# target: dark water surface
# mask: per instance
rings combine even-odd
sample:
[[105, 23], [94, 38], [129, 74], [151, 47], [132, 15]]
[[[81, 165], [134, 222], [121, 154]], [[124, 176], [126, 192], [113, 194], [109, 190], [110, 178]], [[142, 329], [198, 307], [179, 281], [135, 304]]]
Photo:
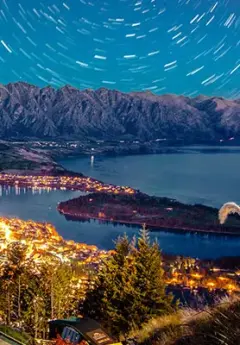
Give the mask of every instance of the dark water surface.
[[[131, 156], [124, 157], [100, 158], [91, 159], [90, 158], [70, 159], [59, 162], [68, 169], [80, 172], [107, 182], [122, 185], [129, 185], [151, 194], [172, 197], [184, 202], [192, 203], [197, 202], [218, 207], [226, 201], [240, 202], [240, 158], [240, 150], [236, 148], [220, 150], [209, 148], [187, 149], [188, 153], [165, 155]], [[68, 221], [55, 210], [58, 202], [79, 196], [81, 192], [61, 191], [48, 191], [35, 192], [31, 190], [8, 188], [2, 188], [0, 200], [0, 216], [15, 216], [24, 219], [32, 219], [38, 221], [47, 221], [53, 223], [64, 238], [97, 245], [101, 248], [109, 249], [114, 246], [113, 241], [120, 235], [125, 232], [132, 236], [137, 233], [138, 229], [118, 225], [106, 224], [101, 224], [96, 221], [84, 222], [76, 222]], [[161, 231], [151, 234], [152, 238], [157, 238], [161, 247], [165, 252], [182, 255], [187, 255], [202, 258], [211, 258], [225, 256], [240, 255], [240, 238], [231, 238], [216, 236], [189, 234], [180, 234]]]
[[190, 147], [186, 149], [182, 149], [183, 153], [134, 156], [103, 157], [87, 158], [65, 160], [59, 162], [69, 169], [74, 171], [81, 172], [86, 175], [94, 177], [105, 182], [122, 185], [129, 185], [151, 195], [164, 196], [176, 199], [186, 203], [200, 203], [211, 206], [219, 207], [224, 203], [228, 201], [234, 201], [240, 204], [240, 147], [228, 147], [224, 148], [210, 147]]

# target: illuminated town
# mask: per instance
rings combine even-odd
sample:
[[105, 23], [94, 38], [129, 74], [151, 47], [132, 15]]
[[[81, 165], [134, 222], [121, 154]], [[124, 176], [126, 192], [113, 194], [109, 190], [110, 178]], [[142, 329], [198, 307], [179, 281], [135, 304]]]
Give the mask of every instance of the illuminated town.
[[[64, 240], [57, 232], [54, 226], [48, 223], [35, 222], [30, 220], [26, 221], [18, 219], [0, 218], [0, 260], [2, 264], [7, 258], [7, 252], [9, 244], [18, 243], [25, 245], [27, 249], [27, 257], [33, 259], [36, 264], [44, 262], [45, 258], [50, 256], [54, 257], [62, 262], [69, 263], [76, 262], [82, 266], [87, 265], [95, 270], [101, 266], [102, 260], [113, 254], [115, 251], [108, 251], [100, 250], [95, 246], [82, 243], [77, 243], [71, 240]], [[197, 259], [177, 257], [170, 260], [166, 258], [163, 263], [167, 285], [190, 289], [194, 290], [200, 287], [213, 291], [218, 289], [225, 290], [229, 292], [240, 292], [240, 271], [236, 270], [232, 270], [224, 271], [217, 267], [210, 266]], [[87, 276], [82, 275], [82, 279], [88, 280]]]
[[137, 192], [133, 188], [125, 186], [117, 186], [109, 184], [104, 183], [88, 177], [72, 176], [42, 176], [14, 174], [0, 174], [0, 185], [6, 186], [23, 187], [35, 189], [41, 189], [52, 190], [56, 189], [65, 190], [77, 190], [87, 192], [102, 192], [114, 194], [127, 194], [131, 195]]
[[71, 240], [69, 241], [63, 239], [57, 232], [53, 225], [46, 223], [35, 222], [30, 220], [28, 221], [12, 218], [0, 218], [0, 255], [2, 263], [6, 257], [8, 245], [15, 242], [25, 245], [27, 248], [27, 257], [31, 257], [35, 262], [40, 263], [47, 256], [51, 256], [57, 258], [62, 262], [69, 262], [76, 261], [81, 262], [82, 265], [87, 264], [94, 266], [99, 265], [100, 262], [109, 255], [109, 252], [103, 250], [99, 250], [96, 246], [82, 243], [77, 243]]
[[193, 258], [181, 258], [179, 257], [169, 262], [165, 262], [166, 281], [167, 285], [172, 286], [177, 286], [183, 288], [188, 288], [192, 290], [196, 290], [200, 287], [211, 291], [220, 290], [225, 290], [229, 293], [235, 292], [240, 294], [240, 270], [230, 269], [223, 269], [216, 267], [208, 262], [201, 261]]

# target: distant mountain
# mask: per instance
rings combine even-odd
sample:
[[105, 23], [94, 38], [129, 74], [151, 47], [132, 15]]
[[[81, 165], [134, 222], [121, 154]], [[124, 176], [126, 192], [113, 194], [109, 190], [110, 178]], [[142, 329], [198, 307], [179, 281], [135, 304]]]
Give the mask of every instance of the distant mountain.
[[26, 83], [19, 82], [0, 86], [0, 138], [5, 139], [13, 138], [18, 139], [28, 138], [39, 139], [55, 139], [59, 138], [74, 139], [92, 138], [99, 139], [134, 139], [147, 141], [159, 139], [184, 140], [190, 143], [195, 143], [224, 140], [231, 137], [240, 138], [240, 100], [231, 100], [215, 97], [198, 96], [194, 98], [172, 95], [164, 95], [158, 96], [148, 92], [122, 93], [118, 91], [101, 88], [95, 91], [89, 89], [81, 91], [68, 85], [60, 89], [55, 89], [51, 87], [40, 88]]

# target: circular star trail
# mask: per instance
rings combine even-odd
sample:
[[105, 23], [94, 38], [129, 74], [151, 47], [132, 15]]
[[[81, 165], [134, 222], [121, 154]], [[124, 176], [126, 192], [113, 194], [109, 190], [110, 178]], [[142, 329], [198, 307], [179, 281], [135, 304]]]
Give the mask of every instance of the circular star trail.
[[125, 92], [138, 91], [149, 91], [157, 94], [172, 93], [194, 96], [199, 94], [216, 95], [231, 98], [240, 98], [240, 9], [239, 0], [104, 0], [44, 0], [40, 2], [36, 0], [2, 0], [0, 7], [0, 83], [8, 83], [20, 80], [41, 86], [50, 85], [57, 87], [69, 84], [81, 89], [104, 87], [118, 89]]

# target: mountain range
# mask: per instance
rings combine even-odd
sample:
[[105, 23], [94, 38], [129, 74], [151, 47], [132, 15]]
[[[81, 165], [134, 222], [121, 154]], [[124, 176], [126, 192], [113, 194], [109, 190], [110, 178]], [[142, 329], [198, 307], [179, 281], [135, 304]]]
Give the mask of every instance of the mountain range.
[[101, 88], [97, 90], [80, 90], [68, 85], [56, 90], [49, 86], [42, 88], [22, 82], [17, 82], [4, 85], [0, 85], [0, 139], [48, 139], [55, 140], [60, 138], [78, 140], [91, 138], [105, 140], [117, 140], [124, 139], [146, 141], [161, 139], [174, 140], [181, 140], [191, 143], [215, 142], [233, 137], [237, 140], [240, 136], [240, 99], [230, 100], [219, 97], [208, 97], [202, 95], [192, 98], [170, 94], [162, 95], [155, 95], [150, 92], [143, 92], [123, 93], [118, 91]]

